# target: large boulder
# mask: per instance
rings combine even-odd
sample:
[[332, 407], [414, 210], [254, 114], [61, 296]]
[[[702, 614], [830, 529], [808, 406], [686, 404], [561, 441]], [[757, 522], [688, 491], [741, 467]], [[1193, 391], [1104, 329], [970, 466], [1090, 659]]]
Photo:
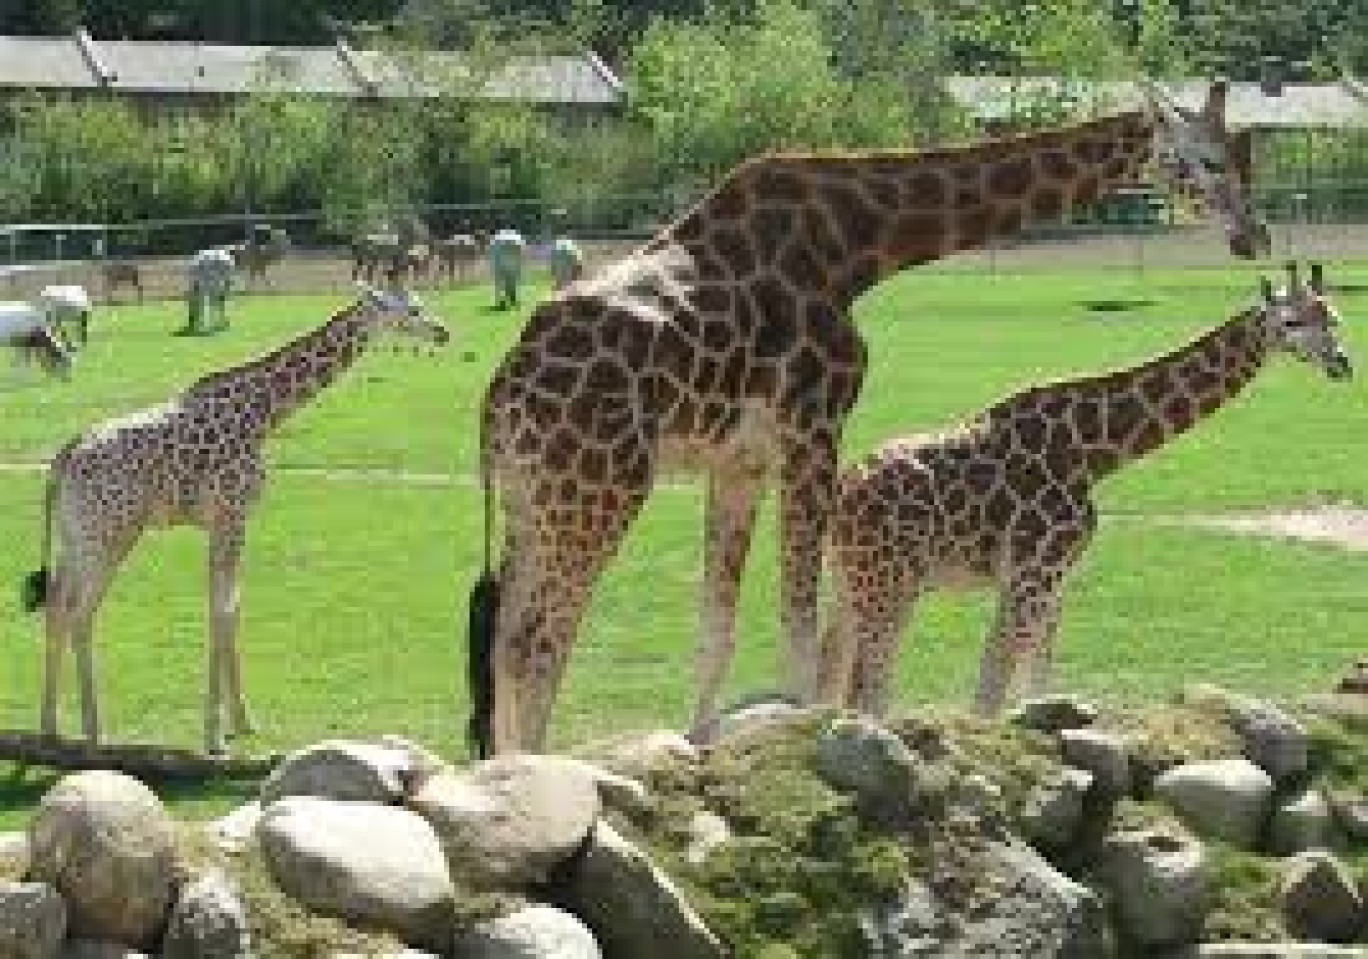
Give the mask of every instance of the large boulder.
[[231, 880], [222, 872], [210, 871], [187, 883], [182, 889], [170, 916], [159, 959], [246, 959], [250, 954], [247, 916], [242, 902]]
[[1171, 947], [1193, 942], [1199, 937], [1203, 923], [1213, 904], [1211, 884], [1203, 847], [1195, 840], [1154, 829], [1120, 831], [1105, 838], [1100, 859], [1100, 875], [1110, 893], [1118, 923], [1126, 938], [1146, 948]]
[[583, 762], [554, 756], [516, 755], [475, 763], [460, 772], [433, 776], [409, 799], [409, 806], [432, 825], [447, 856], [453, 878], [474, 889], [512, 889], [543, 883], [582, 846], [602, 808], [596, 781]]
[[835, 789], [852, 794], [863, 808], [876, 814], [898, 815], [907, 811], [915, 804], [922, 763], [897, 735], [866, 719], [843, 717], [830, 722], [817, 737], [814, 756], [814, 768], [817, 774]]
[[1267, 703], [1243, 697], [1232, 697], [1228, 704], [1230, 722], [1243, 741], [1246, 757], [1263, 769], [1279, 784], [1302, 777], [1309, 769], [1310, 738], [1306, 728], [1299, 722], [1277, 707]]
[[240, 852], [252, 842], [263, 811], [262, 804], [258, 801], [251, 801], [240, 806], [223, 816], [207, 824], [205, 828], [206, 833], [211, 842], [223, 851], [233, 853]]
[[415, 813], [397, 807], [293, 796], [267, 807], [258, 829], [258, 839], [269, 870], [282, 891], [315, 912], [388, 930], [410, 944], [441, 952], [449, 944], [453, 928], [454, 891], [440, 843], [431, 827]]
[[1322, 792], [1316, 789], [1309, 789], [1293, 795], [1278, 804], [1273, 812], [1269, 833], [1269, 847], [1275, 855], [1286, 856], [1313, 849], [1330, 847], [1335, 831], [1334, 814], [1328, 801]]
[[1081, 769], [1066, 767], [1033, 788], [1027, 796], [1018, 818], [1020, 828], [1025, 838], [1051, 852], [1064, 851], [1074, 842], [1084, 821], [1085, 801], [1093, 782], [1093, 774]]
[[1084, 770], [1092, 775], [1096, 790], [1104, 797], [1112, 799], [1128, 795], [1132, 789], [1131, 758], [1131, 744], [1125, 736], [1094, 728], [1062, 729], [1058, 735], [1062, 758], [1070, 766]]
[[1243, 849], [1254, 849], [1271, 812], [1274, 782], [1268, 773], [1247, 759], [1231, 759], [1188, 763], [1174, 767], [1159, 776], [1154, 783], [1154, 793], [1172, 808], [1202, 837], [1225, 841]]
[[65, 904], [60, 895], [52, 886], [42, 883], [15, 883], [0, 881], [0, 959], [54, 959], [66, 934], [67, 914]]
[[607, 959], [719, 959], [728, 953], [667, 876], [653, 864], [645, 854], [601, 819], [594, 826], [591, 840], [553, 891], [555, 902], [583, 920], [594, 933]]
[[536, 904], [526, 906], [506, 916], [484, 922], [458, 937], [450, 954], [457, 959], [601, 959], [602, 954], [593, 935], [585, 925], [572, 915], [550, 906]]
[[1057, 959], [1105, 959], [1114, 953], [1104, 908], [1096, 894], [1057, 871], [1035, 851], [1025, 844], [989, 843], [978, 866], [984, 876], [991, 877], [992, 896], [974, 907], [971, 917], [961, 919], [957, 940], [952, 947], [923, 955], [973, 956], [982, 959], [1015, 959], [1029, 955]]
[[1279, 883], [1278, 896], [1285, 926], [1290, 933], [1298, 938], [1338, 943], [1352, 942], [1365, 926], [1366, 919], [1363, 896], [1350, 873], [1336, 857], [1326, 851], [1309, 851], [1288, 861]]
[[260, 797], [263, 807], [286, 797], [298, 795], [346, 801], [398, 804], [425, 779], [445, 768], [445, 764], [421, 747], [396, 737], [387, 737], [376, 741], [330, 740], [306, 747], [287, 756], [262, 785]]
[[175, 894], [178, 879], [174, 825], [158, 798], [138, 780], [114, 771], [89, 771], [63, 777], [43, 798], [28, 828], [32, 857], [29, 878], [52, 884], [68, 903], [69, 932], [73, 937], [115, 942], [146, 951], [158, 945]]

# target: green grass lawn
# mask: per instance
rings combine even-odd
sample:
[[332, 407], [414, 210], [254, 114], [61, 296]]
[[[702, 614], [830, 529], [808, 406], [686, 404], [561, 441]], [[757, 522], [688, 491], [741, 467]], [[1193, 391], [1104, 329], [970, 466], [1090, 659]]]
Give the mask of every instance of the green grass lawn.
[[[269, 450], [275, 465], [332, 469], [380, 468], [454, 477], [453, 483], [279, 473], [272, 482], [250, 530], [242, 631], [248, 691], [262, 730], [245, 749], [284, 748], [335, 734], [402, 733], [454, 754], [463, 720], [464, 596], [478, 568], [480, 503], [475, 487], [476, 407], [492, 366], [516, 334], [520, 318], [488, 312], [484, 289], [432, 298], [456, 337], [436, 358], [379, 351], [282, 428]], [[1110, 516], [1073, 582], [1060, 643], [1061, 684], [1114, 700], [1159, 695], [1197, 678], [1288, 695], [1322, 686], [1366, 644], [1368, 556], [1316, 546], [1154, 526], [1115, 514], [1200, 512], [1334, 500], [1368, 503], [1368, 409], [1360, 383], [1334, 384], [1308, 368], [1286, 361], [1269, 370], [1243, 397], [1187, 436], [1114, 478], [1098, 492]], [[852, 454], [890, 437], [948, 423], [1029, 382], [1129, 363], [1167, 349], [1246, 305], [1257, 289], [1250, 270], [1132, 274], [1124, 271], [990, 276], [921, 271], [891, 280], [859, 305], [858, 322], [870, 346], [872, 369], [846, 439]], [[696, 488], [660, 489], [597, 592], [557, 713], [555, 738], [562, 743], [633, 727], [680, 726], [688, 720], [700, 555], [701, 498]], [[179, 304], [115, 307], [96, 317], [92, 342], [71, 384], [0, 391], [0, 463], [37, 462], [86, 424], [164, 399], [199, 374], [247, 358], [322, 320], [342, 297], [238, 299], [231, 332], [207, 340], [168, 336], [181, 319]], [[198, 745], [205, 645], [203, 543], [196, 532], [149, 535], [117, 579], [100, 620], [98, 655], [107, 735]], [[0, 475], [0, 652], [0, 727], [31, 727], [36, 720], [40, 654], [39, 621], [19, 614], [15, 585], [37, 558], [42, 473], [6, 470]], [[935, 597], [920, 609], [901, 663], [901, 695], [906, 702], [967, 699], [989, 611], [986, 596]], [[773, 687], [776, 683], [777, 593], [772, 515], [767, 513], [747, 573], [733, 692]], [[1367, 365], [1368, 292], [1340, 295], [1351, 353]], [[0, 828], [31, 803], [41, 784], [0, 785]], [[233, 794], [209, 789], [178, 798], [182, 804], [220, 808]], [[1332, 283], [1368, 283], [1366, 268], [1330, 267]], [[1090, 301], [1143, 303], [1122, 312], [1091, 312]], [[75, 730], [74, 702], [67, 703], [66, 729]]]

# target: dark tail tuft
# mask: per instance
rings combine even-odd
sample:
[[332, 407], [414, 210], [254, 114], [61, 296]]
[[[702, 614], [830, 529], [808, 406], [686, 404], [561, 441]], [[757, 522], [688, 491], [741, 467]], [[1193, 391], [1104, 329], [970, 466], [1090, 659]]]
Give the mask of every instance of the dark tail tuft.
[[46, 567], [32, 572], [25, 578], [22, 588], [22, 604], [25, 612], [34, 612], [45, 606], [48, 598], [50, 583], [50, 573]]
[[467, 746], [478, 760], [492, 756], [492, 730], [494, 699], [493, 649], [499, 600], [499, 582], [490, 572], [485, 571], [472, 589], [469, 600], [468, 651], [468, 691], [471, 707], [467, 728]]

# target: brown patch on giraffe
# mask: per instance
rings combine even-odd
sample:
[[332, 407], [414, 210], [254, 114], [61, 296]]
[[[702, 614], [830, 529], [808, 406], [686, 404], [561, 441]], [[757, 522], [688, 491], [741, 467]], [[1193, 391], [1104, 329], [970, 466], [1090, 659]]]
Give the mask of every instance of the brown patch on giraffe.
[[1046, 150], [1038, 156], [1039, 167], [1046, 178], [1059, 182], [1065, 182], [1073, 180], [1077, 172], [1077, 166], [1072, 157], [1063, 149]]
[[710, 235], [710, 242], [725, 270], [735, 277], [746, 277], [754, 271], [757, 261], [756, 253], [750, 242], [749, 236], [740, 229], [723, 227], [714, 229]]
[[938, 209], [947, 205], [950, 192], [943, 174], [929, 171], [919, 171], [909, 176], [904, 182], [904, 205], [911, 209]]
[[1031, 210], [1034, 215], [1043, 219], [1051, 219], [1061, 215], [1065, 206], [1063, 193], [1058, 189], [1051, 187], [1045, 187], [1037, 190], [1033, 195], [1030, 202]]
[[842, 232], [848, 251], [865, 251], [873, 249], [877, 242], [881, 226], [881, 219], [859, 192], [843, 185], [826, 183], [822, 192], [829, 211]]
[[766, 200], [797, 206], [805, 205], [810, 199], [811, 184], [794, 170], [772, 164], [768, 164], [761, 167], [753, 178], [753, 194]]
[[913, 260], [933, 257], [939, 254], [941, 243], [946, 231], [945, 221], [940, 215], [912, 213], [903, 215], [895, 223], [888, 242], [889, 251], [895, 256]]
[[1035, 177], [1035, 170], [1031, 157], [1023, 157], [1005, 161], [992, 167], [987, 174], [987, 184], [990, 194], [995, 198], [1019, 199], [1026, 195]]
[[742, 185], [740, 176], [733, 176], [708, 200], [708, 216], [714, 220], [728, 221], [741, 219], [746, 213], [749, 203], [748, 191]]

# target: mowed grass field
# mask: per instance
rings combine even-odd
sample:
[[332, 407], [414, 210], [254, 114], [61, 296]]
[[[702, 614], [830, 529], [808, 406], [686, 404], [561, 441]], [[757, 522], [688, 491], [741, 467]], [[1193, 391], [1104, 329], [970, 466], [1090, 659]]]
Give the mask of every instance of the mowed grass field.
[[[281, 429], [268, 448], [275, 471], [249, 531], [241, 636], [248, 693], [261, 731], [237, 748], [254, 752], [287, 748], [335, 735], [399, 733], [458, 756], [464, 717], [465, 596], [479, 569], [480, 501], [475, 481], [476, 409], [491, 370], [526, 316], [490, 312], [487, 288], [427, 296], [456, 336], [436, 357], [379, 349]], [[1114, 701], [1160, 696], [1200, 679], [1286, 696], [1327, 686], [1350, 659], [1368, 649], [1368, 555], [1326, 546], [1153, 525], [1144, 517], [1284, 507], [1328, 501], [1368, 504], [1368, 407], [1362, 382], [1332, 383], [1315, 370], [1287, 360], [1274, 363], [1244, 395], [1179, 440], [1102, 485], [1103, 527], [1071, 585], [1059, 650], [1060, 685]], [[1133, 363], [1175, 346], [1244, 307], [1257, 291], [1253, 269], [1135, 274], [1128, 271], [993, 275], [915, 270], [888, 282], [859, 303], [856, 320], [871, 349], [872, 368], [846, 438], [848, 459], [889, 438], [945, 425], [1028, 383]], [[103, 308], [72, 382], [0, 390], [0, 728], [31, 728], [36, 724], [41, 655], [40, 620], [20, 613], [17, 585], [38, 558], [43, 473], [31, 468], [86, 425], [163, 400], [200, 374], [245, 360], [320, 322], [346, 298], [249, 296], [233, 301], [231, 330], [213, 338], [171, 337], [182, 318], [179, 302]], [[683, 727], [690, 711], [702, 521], [700, 487], [675, 481], [658, 491], [595, 595], [556, 713], [554, 740], [561, 745], [630, 728]], [[204, 543], [198, 531], [149, 533], [115, 581], [97, 628], [97, 658], [106, 737], [199, 745], [205, 645]], [[988, 595], [958, 595], [924, 603], [904, 642], [899, 693], [905, 704], [967, 700], [992, 603]], [[767, 510], [746, 572], [733, 694], [775, 688], [778, 673], [775, 526]], [[1368, 367], [1368, 267], [1330, 265], [1351, 354]], [[27, 786], [0, 783], [0, 825], [14, 820], [42, 789], [30, 776]], [[187, 805], [221, 806], [233, 793], [208, 789], [182, 798]], [[78, 728], [69, 670], [63, 728]]]

